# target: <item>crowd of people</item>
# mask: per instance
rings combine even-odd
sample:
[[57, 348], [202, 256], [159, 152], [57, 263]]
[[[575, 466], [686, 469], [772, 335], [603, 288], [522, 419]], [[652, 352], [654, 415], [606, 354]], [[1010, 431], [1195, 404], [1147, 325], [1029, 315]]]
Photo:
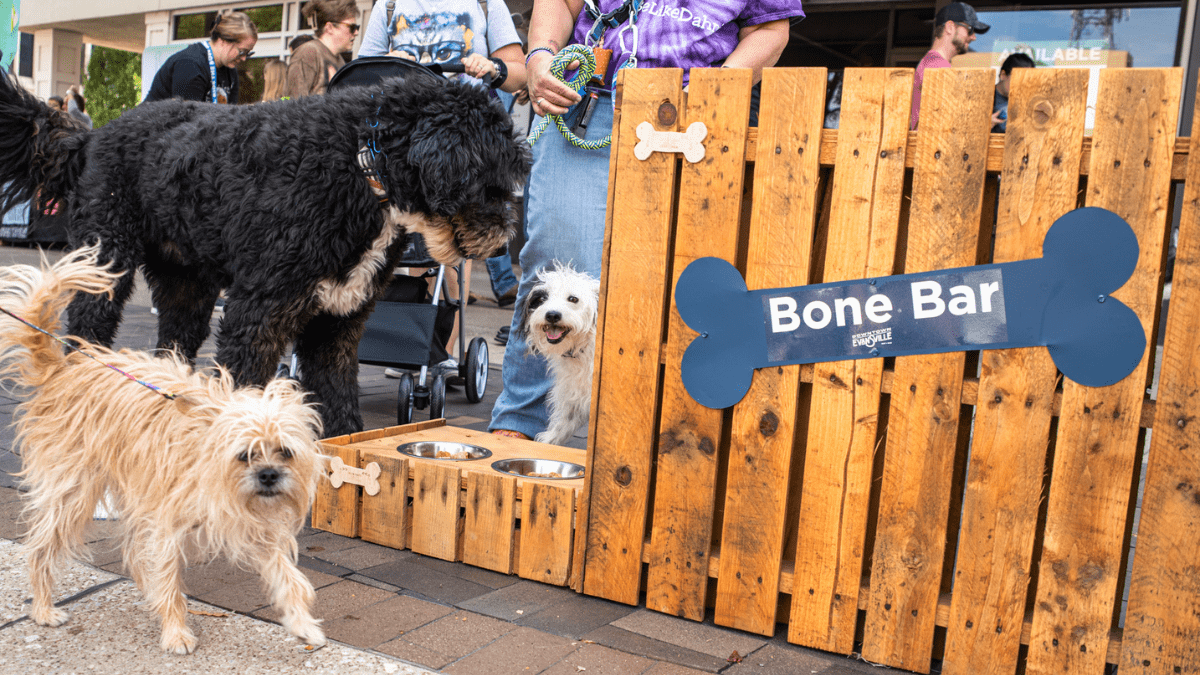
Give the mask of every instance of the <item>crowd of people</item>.
[[[610, 149], [581, 147], [611, 134], [614, 83], [617, 70], [627, 67], [682, 67], [685, 87], [690, 67], [752, 68], [756, 84], [763, 68], [774, 66], [789, 41], [790, 24], [804, 16], [800, 0], [691, 0], [689, 13], [705, 21], [682, 21], [668, 12], [643, 11], [641, 0], [536, 0], [524, 40], [503, 0], [377, 0], [364, 27], [354, 0], [311, 0], [302, 9], [312, 33], [291, 40], [289, 61], [272, 59], [263, 66], [263, 101], [324, 94], [333, 75], [351, 59], [353, 44], [363, 30], [357, 57], [391, 56], [442, 67], [491, 88], [506, 107], [527, 101], [536, 117], [562, 115], [567, 127], [578, 130], [580, 117], [588, 117], [583, 139], [569, 139], [560, 133], [544, 133], [534, 145], [532, 171], [523, 194], [523, 245], [519, 254], [519, 280], [507, 253], [486, 261], [496, 301], [502, 307], [522, 302], [540, 270], [558, 261], [570, 261], [579, 270], [599, 278], [607, 196]], [[221, 104], [238, 102], [238, 65], [251, 57], [258, 37], [256, 26], [244, 12], [222, 12], [207, 38], [169, 57], [155, 76], [146, 101], [176, 98]], [[506, 345], [502, 368], [503, 386], [492, 413], [490, 429], [498, 434], [529, 439], [546, 428], [549, 378], [544, 360], [529, 351], [515, 315], [511, 326], [501, 327], [496, 340]], [[916, 69], [910, 126], [917, 128], [924, 75], [928, 68], [949, 67], [954, 55], [966, 53], [977, 35], [989, 30], [969, 5], [952, 1], [935, 14], [932, 46]], [[552, 73], [555, 61], [569, 44], [612, 51], [606, 67], [580, 92]], [[1015, 53], [1001, 67], [995, 95], [993, 131], [1005, 131], [1009, 83], [1013, 67], [1033, 67], [1030, 57]], [[87, 123], [84, 97], [76, 87], [51, 101]], [[452, 357], [440, 367], [458, 369]], [[452, 354], [456, 340], [451, 335], [446, 350]]]

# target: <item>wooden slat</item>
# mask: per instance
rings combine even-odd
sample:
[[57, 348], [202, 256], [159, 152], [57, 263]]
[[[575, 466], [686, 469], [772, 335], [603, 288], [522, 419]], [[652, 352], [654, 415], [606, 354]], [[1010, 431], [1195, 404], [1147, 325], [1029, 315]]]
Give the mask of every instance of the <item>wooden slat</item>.
[[[360, 503], [359, 496], [361, 488], [355, 485], [345, 483], [335, 490], [327, 479], [331, 472], [326, 468], [324, 478], [319, 482], [312, 509], [312, 527], [353, 538], [358, 536]], [[342, 445], [322, 444], [322, 452], [332, 457], [340, 457], [346, 466], [358, 467], [359, 455], [358, 449]]]
[[410, 511], [407, 502], [409, 494], [408, 463], [406, 459], [371, 453], [362, 453], [361, 465], [364, 469], [368, 463], [375, 463], [381, 468], [378, 480], [381, 489], [375, 496], [363, 494], [360, 535], [363, 540], [398, 549], [407, 548], [407, 535]]
[[[778, 588], [791, 463], [796, 431], [800, 382], [798, 365], [756, 371], [751, 388], [734, 412], [722, 535], [722, 547], [715, 613], [715, 623], [770, 636], [775, 630]], [[776, 69], [764, 72], [759, 134], [776, 151], [763, 154], [755, 168], [746, 279], [750, 289], [806, 284], [809, 276], [819, 168], [817, 158], [824, 107], [825, 69]]]
[[[818, 364], [815, 368], [795, 561], [795, 589], [792, 596], [788, 641], [841, 654], [853, 652], [872, 469], [875, 454], [883, 358]], [[830, 282], [892, 275], [904, 181], [905, 154], [913, 78], [912, 69], [846, 69], [844, 78], [837, 169], [834, 176], [828, 250], [823, 281]]]
[[[1172, 180], [1181, 181], [1185, 178], [1190, 154], [1188, 137], [1181, 137], [1176, 139], [1170, 170]], [[987, 171], [992, 172], [999, 172], [1003, 170], [1005, 139], [1005, 134], [990, 134], [987, 151]], [[836, 159], [839, 130], [826, 128], [822, 133], [820, 160], [821, 166], [833, 166]], [[1092, 137], [1083, 137], [1081, 144], [1082, 162], [1079, 175], [1088, 175], [1092, 143]], [[758, 149], [757, 129], [751, 127], [747, 140], [746, 161], [756, 161]], [[910, 131], [907, 149], [907, 168], [913, 168], [912, 154], [915, 150], [918, 134]]]
[[[1054, 460], [1027, 673], [1100, 673], [1104, 666], [1120, 572], [1134, 463], [1138, 460], [1138, 419], [1154, 351], [1149, 350], [1133, 374], [1113, 386], [1091, 389], [1066, 380]], [[1182, 77], [1179, 69], [1104, 69], [1100, 76], [1086, 204], [1108, 208], [1127, 220], [1137, 235], [1141, 253], [1133, 277], [1113, 295], [1137, 312], [1153, 346], [1156, 338], [1149, 332], [1155, 322], [1169, 195], [1170, 172]]]
[[464, 530], [463, 562], [472, 565], [506, 574], [513, 572], [517, 477], [473, 471], [467, 474], [466, 508]]
[[459, 468], [452, 466], [444, 466], [423, 462], [412, 462], [414, 477], [412, 489], [412, 517], [413, 523], [410, 547], [414, 552], [445, 560], [457, 560], [457, 540], [460, 501]]
[[[862, 654], [867, 661], [928, 673], [945, 546], [965, 357], [965, 352], [897, 357], [888, 431], [878, 525], [871, 575], [871, 601], [868, 607]], [[990, 69], [937, 69], [926, 72], [916, 153], [905, 272], [918, 272], [972, 265], [975, 260], [980, 218], [993, 81]]]
[[[617, 155], [611, 187], [618, 207], [612, 215], [610, 248], [602, 276], [607, 278], [603, 337], [596, 350], [604, 355], [598, 365], [599, 381], [593, 406], [593, 419], [605, 421], [593, 429], [586, 552], [585, 593], [629, 604], [639, 603], [642, 546], [647, 512], [660, 381], [659, 362], [669, 279], [668, 260], [676, 167], [674, 154], [655, 153], [643, 162], [633, 157], [634, 142], [623, 142], [613, 150]], [[622, 93], [621, 137], [635, 139], [634, 127], [647, 120], [660, 130], [676, 130], [676, 119], [659, 120], [660, 109], [667, 102], [679, 111], [682, 97], [682, 71], [677, 69], [639, 69], [625, 72]]]
[[[1029, 585], [1031, 562], [1057, 377], [1056, 368], [1045, 348], [984, 351], [982, 355], [981, 404], [977, 407], [963, 508], [962, 527], [942, 672], [967, 675], [1015, 673]], [[1084, 134], [1087, 71], [1067, 69], [1020, 69], [1013, 81], [1010, 99], [1006, 159], [1000, 182], [1000, 198], [994, 260], [1004, 262], [1041, 257], [1044, 236], [1056, 218], [1076, 207], [1080, 161], [1079, 138]]]
[[[1200, 505], [1200, 427], [1195, 414], [1200, 408], [1200, 351], [1196, 347], [1196, 336], [1200, 334], [1200, 162], [1189, 164], [1179, 228], [1177, 251], [1158, 387], [1158, 418], [1152, 438], [1134, 560], [1120, 667], [1122, 673], [1200, 673], [1200, 612]], [[1200, 107], [1196, 107], [1192, 125], [1191, 156], [1200, 152]]]
[[575, 491], [571, 488], [535, 483], [526, 483], [521, 505], [520, 552], [517, 568], [519, 577], [551, 584], [564, 585], [569, 575], [574, 519]]
[[[712, 535], [718, 461], [717, 447], [722, 437], [722, 411], [705, 408], [694, 401], [684, 389], [680, 373], [681, 356], [697, 334], [679, 318], [672, 295], [663, 389], [651, 544], [652, 552], [647, 581], [646, 607], [658, 611], [695, 620], [704, 619], [707, 587], [707, 559]], [[683, 128], [697, 121], [706, 124], [705, 158], [697, 163], [683, 162], [675, 240], [672, 289], [686, 266], [699, 257], [716, 256], [733, 263], [737, 262], [738, 230], [744, 172], [744, 153], [753, 72], [747, 69], [692, 69]]]
[[[587, 538], [584, 531], [589, 520], [591, 481], [589, 477], [580, 493], [575, 521], [583, 525], [573, 544], [573, 564], [569, 583], [571, 588], [582, 594], [586, 554]], [[598, 349], [594, 355], [592, 389], [585, 466], [585, 476], [592, 477], [596, 438], [600, 421], [598, 412], [600, 381], [604, 353]], [[613, 100], [613, 119], [610, 141], [610, 158], [609, 173], [610, 179], [617, 175], [616, 165], [619, 152], [611, 149], [621, 146], [620, 126], [622, 117], [621, 102], [624, 89], [624, 78], [631, 69], [620, 69], [617, 74]], [[611, 251], [615, 192], [610, 181], [607, 197], [601, 268], [606, 270]], [[606, 307], [608, 292], [608, 274], [601, 274], [596, 329], [595, 344], [604, 345]]]

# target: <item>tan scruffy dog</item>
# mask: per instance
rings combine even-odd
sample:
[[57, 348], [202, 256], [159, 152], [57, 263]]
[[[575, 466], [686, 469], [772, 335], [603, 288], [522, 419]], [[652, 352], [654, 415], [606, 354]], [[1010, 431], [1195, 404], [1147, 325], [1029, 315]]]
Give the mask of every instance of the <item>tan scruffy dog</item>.
[[[76, 351], [64, 352], [62, 344], [9, 316], [0, 313], [0, 372], [30, 397], [19, 409], [18, 441], [22, 448], [24, 484], [29, 490], [25, 515], [29, 528], [26, 544], [33, 594], [30, 616], [38, 625], [59, 626], [69, 615], [53, 605], [53, 579], [64, 558], [88, 559], [84, 533], [97, 503], [108, 490], [121, 517], [124, 563], [162, 623], [161, 648], [179, 654], [192, 653], [198, 640], [186, 624], [186, 603], [181, 584], [186, 549], [208, 557], [222, 555], [261, 574], [285, 629], [311, 645], [324, 645], [325, 636], [310, 611], [316, 596], [312, 585], [296, 565], [298, 534], [325, 465], [317, 446], [321, 418], [292, 380], [274, 380], [265, 387], [236, 388], [228, 373], [198, 374], [177, 356], [162, 358], [125, 350], [118, 352], [83, 343], [83, 352], [177, 398], [171, 400]], [[0, 269], [0, 308], [51, 332], [60, 329], [60, 315], [76, 291], [95, 294], [110, 292], [119, 277], [97, 266], [97, 247], [72, 252], [52, 267], [14, 266]]]

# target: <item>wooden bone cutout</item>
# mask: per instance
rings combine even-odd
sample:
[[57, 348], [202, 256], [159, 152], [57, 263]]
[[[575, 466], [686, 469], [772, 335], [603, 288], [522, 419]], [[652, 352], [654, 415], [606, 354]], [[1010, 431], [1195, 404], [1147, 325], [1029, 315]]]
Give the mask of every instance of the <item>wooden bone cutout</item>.
[[691, 163], [699, 162], [705, 155], [705, 149], [702, 142], [707, 137], [707, 128], [703, 122], [694, 122], [683, 132], [657, 131], [650, 122], [642, 122], [634, 129], [639, 140], [634, 149], [636, 159], [644, 161], [654, 152], [680, 152]]
[[347, 483], [362, 486], [367, 495], [373, 496], [379, 493], [380, 487], [377, 479], [382, 471], [376, 462], [371, 462], [364, 468], [359, 468], [347, 466], [340, 457], [333, 457], [330, 461], [330, 472], [329, 479], [332, 487], [339, 488], [342, 484]]

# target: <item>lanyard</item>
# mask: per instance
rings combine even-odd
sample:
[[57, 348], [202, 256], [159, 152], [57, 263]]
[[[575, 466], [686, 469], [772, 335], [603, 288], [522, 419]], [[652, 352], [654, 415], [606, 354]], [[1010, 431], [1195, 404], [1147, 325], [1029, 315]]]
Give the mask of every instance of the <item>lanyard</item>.
[[219, 103], [218, 96], [217, 74], [212, 46], [210, 42], [206, 41], [203, 44], [206, 50], [210, 73], [211, 83], [211, 103]]
[[616, 28], [628, 19], [632, 25], [636, 22], [643, 0], [626, 0], [616, 9], [611, 12], [601, 14], [595, 0], [584, 0], [587, 13], [595, 22], [589, 32], [588, 37], [591, 42], [598, 42], [607, 28]]

